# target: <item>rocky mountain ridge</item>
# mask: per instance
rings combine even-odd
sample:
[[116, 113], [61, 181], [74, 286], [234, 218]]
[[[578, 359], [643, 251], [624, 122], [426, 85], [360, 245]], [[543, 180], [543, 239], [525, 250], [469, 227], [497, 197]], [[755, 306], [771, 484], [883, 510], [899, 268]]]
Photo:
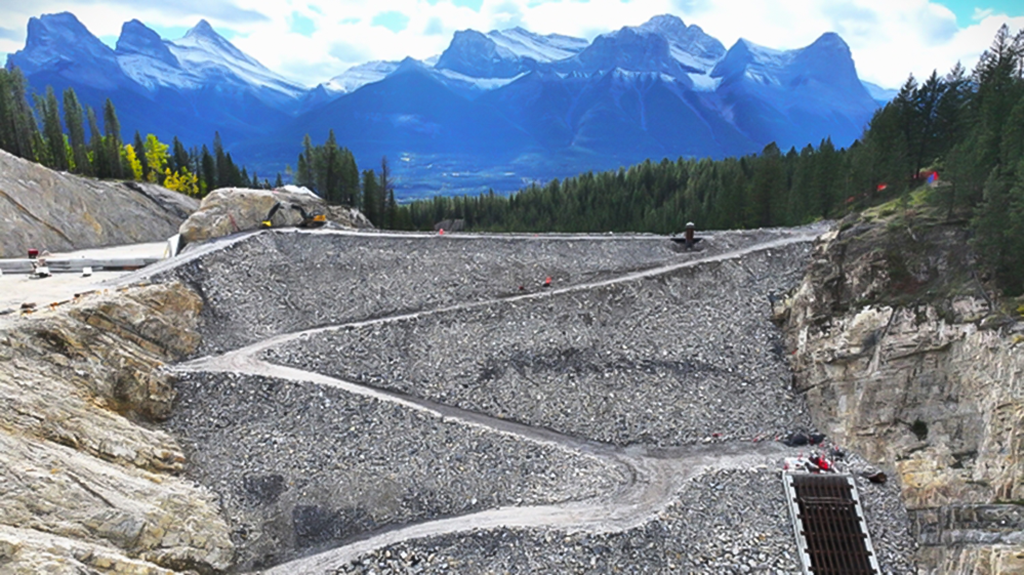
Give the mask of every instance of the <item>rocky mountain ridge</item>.
[[[25, 49], [10, 55], [7, 65], [21, 67], [34, 89], [75, 87], [82, 101], [98, 109], [107, 96], [114, 100], [126, 131], [152, 132], [167, 140], [176, 135], [188, 144], [207, 141], [217, 129], [236, 159], [265, 173], [283, 172], [306, 132], [319, 142], [332, 128], [362, 163], [376, 163], [382, 155], [404, 160], [394, 164], [398, 196], [412, 197], [424, 191], [510, 191], [529, 181], [617, 167], [651, 158], [687, 156], [723, 157], [757, 152], [773, 140], [783, 149], [818, 143], [828, 136], [840, 147], [857, 139], [878, 104], [859, 80], [848, 48], [838, 35], [827, 33], [807, 48], [782, 52], [760, 48], [742, 39], [729, 50], [697, 26], [668, 14], [587, 40], [557, 35], [541, 36], [520, 28], [492, 32], [459, 31], [437, 60], [367, 63], [308, 90], [280, 77], [234, 47], [203, 20], [179, 40], [164, 40], [136, 19], [125, 24], [115, 50], [93, 37], [71, 13], [32, 18]], [[448, 109], [471, 106], [480, 99], [504, 120], [468, 126], [444, 112]], [[442, 88], [426, 100], [399, 77], [416, 69]], [[503, 142], [484, 149], [472, 144], [456, 157], [447, 148], [454, 142]], [[362, 89], [378, 95], [368, 99]]]

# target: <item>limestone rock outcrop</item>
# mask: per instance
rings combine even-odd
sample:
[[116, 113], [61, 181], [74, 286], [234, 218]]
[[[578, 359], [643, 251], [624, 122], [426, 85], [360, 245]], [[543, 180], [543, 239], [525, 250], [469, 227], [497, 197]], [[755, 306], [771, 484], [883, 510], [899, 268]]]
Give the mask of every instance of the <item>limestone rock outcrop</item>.
[[244, 231], [260, 229], [262, 223], [275, 205], [281, 202], [281, 208], [273, 215], [272, 222], [273, 227], [287, 227], [299, 225], [303, 220], [301, 212], [293, 207], [301, 208], [308, 214], [325, 214], [329, 222], [343, 227], [356, 228], [369, 228], [373, 226], [365, 216], [357, 210], [340, 206], [328, 206], [323, 200], [311, 193], [295, 193], [284, 190], [266, 190], [242, 188], [222, 188], [213, 191], [203, 199], [199, 209], [180, 226], [180, 232], [185, 243], [195, 243]]
[[812, 266], [796, 294], [777, 310], [786, 330], [797, 389], [805, 392], [817, 426], [836, 440], [895, 473], [921, 545], [919, 562], [933, 573], [1018, 573], [1024, 556], [1024, 388], [1024, 321], [1003, 310], [979, 279], [964, 227], [928, 221], [913, 223], [873, 222], [852, 218], [819, 241]]
[[122, 244], [161, 241], [175, 234], [179, 225], [199, 206], [197, 200], [154, 184], [98, 180], [55, 171], [0, 150], [0, 247], [0, 258], [24, 257], [27, 249], [32, 248], [54, 252]]
[[149, 424], [167, 418], [174, 397], [173, 382], [159, 369], [165, 361], [178, 360], [198, 345], [195, 327], [201, 304], [199, 297], [180, 284], [164, 284], [88, 296], [80, 301], [22, 318], [0, 317], [0, 484], [0, 565], [5, 573], [75, 573], [103, 571], [154, 574], [173, 571], [214, 572], [230, 567], [235, 551], [213, 495], [179, 476], [187, 460], [175, 438]]

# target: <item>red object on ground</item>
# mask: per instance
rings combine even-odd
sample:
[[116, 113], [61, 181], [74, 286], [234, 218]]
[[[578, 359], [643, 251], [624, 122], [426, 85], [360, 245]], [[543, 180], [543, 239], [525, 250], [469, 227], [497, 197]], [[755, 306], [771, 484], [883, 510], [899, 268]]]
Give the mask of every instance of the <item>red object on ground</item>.
[[440, 230], [439, 228], [439, 235], [444, 235], [444, 231], [442, 227]]
[[35, 259], [37, 258], [39, 253], [38, 249], [28, 249], [28, 258], [31, 259]]
[[887, 187], [887, 183], [881, 183], [876, 187], [876, 191], [881, 191], [885, 190], [888, 186]]
[[550, 286], [552, 282], [552, 278], [550, 276], [545, 278], [544, 285], [545, 287], [549, 287]]

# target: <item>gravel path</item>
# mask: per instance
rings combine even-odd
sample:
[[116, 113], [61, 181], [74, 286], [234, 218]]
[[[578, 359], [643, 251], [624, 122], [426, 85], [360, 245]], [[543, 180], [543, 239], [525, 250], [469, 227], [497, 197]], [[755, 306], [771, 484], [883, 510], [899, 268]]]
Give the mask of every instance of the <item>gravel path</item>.
[[[220, 494], [241, 552], [240, 568], [279, 573], [562, 573], [604, 572], [797, 573], [795, 545], [778, 471], [784, 458], [800, 452], [762, 438], [811, 426], [802, 398], [793, 395], [776, 328], [767, 320], [771, 299], [797, 284], [816, 228], [717, 234], [703, 252], [681, 253], [662, 237], [514, 237], [328, 233], [256, 234], [154, 275], [184, 279], [205, 296], [205, 356], [180, 365], [179, 401], [170, 425], [192, 450], [192, 476]], [[896, 485], [864, 489], [869, 525], [886, 574], [911, 572], [913, 549]], [[246, 269], [245, 281], [231, 280], [232, 269]], [[550, 289], [538, 282], [552, 275]]]

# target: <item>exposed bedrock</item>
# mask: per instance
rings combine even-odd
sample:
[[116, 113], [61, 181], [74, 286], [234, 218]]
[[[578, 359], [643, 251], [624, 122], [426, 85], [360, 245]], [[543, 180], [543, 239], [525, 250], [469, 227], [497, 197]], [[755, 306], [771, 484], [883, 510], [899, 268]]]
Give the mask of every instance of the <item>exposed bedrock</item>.
[[920, 557], [923, 567], [934, 573], [1003, 573], [1024, 571], [1024, 540], [1021, 521], [1024, 495], [1024, 359], [1020, 346], [1024, 329], [1020, 319], [1000, 312], [973, 273], [974, 265], [965, 231], [957, 226], [926, 223], [912, 228], [850, 220], [838, 232], [825, 236], [816, 249], [811, 269], [790, 303], [786, 325], [798, 389], [805, 391], [816, 426], [875, 462], [897, 470], [905, 503], [922, 546]]
[[197, 343], [195, 329], [201, 301], [179, 283], [87, 296], [80, 301], [23, 318], [0, 317], [0, 571], [7, 573], [168, 573], [173, 571], [216, 572], [230, 567], [235, 554], [227, 526], [211, 493], [178, 475], [187, 464], [178, 440], [153, 425], [168, 415], [174, 395], [172, 380], [158, 368], [193, 351]]

